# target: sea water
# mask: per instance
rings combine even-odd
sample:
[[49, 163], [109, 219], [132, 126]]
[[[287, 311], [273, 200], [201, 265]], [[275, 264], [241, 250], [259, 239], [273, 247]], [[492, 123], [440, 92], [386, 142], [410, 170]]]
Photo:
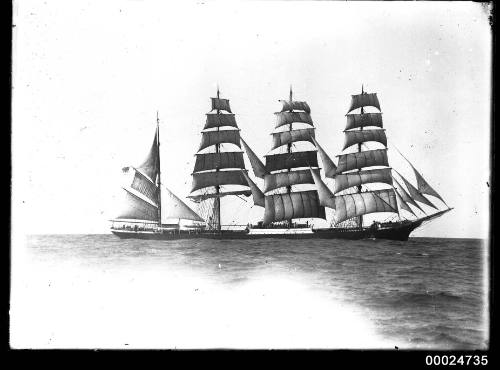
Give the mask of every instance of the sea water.
[[194, 240], [172, 241], [122, 240], [112, 235], [52, 235], [27, 237], [23, 257], [14, 259], [12, 266], [11, 317], [11, 346], [19, 348], [346, 348], [405, 349], [484, 349], [488, 347], [488, 275], [487, 243], [482, 240], [413, 238], [406, 242], [377, 240], [348, 241], [344, 240]]

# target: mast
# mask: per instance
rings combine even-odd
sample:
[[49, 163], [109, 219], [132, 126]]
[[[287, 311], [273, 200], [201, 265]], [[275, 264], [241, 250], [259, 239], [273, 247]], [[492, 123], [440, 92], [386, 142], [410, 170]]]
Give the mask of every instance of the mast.
[[[358, 219], [358, 225], [361, 230], [363, 227], [363, 217], [361, 214]], [[362, 150], [361, 149], [362, 143], [358, 143], [358, 153], [361, 153]], [[362, 187], [360, 184], [357, 189], [359, 194], [360, 193], [362, 192]], [[364, 107], [361, 107], [361, 109], [360, 113], [363, 114], [364, 114]], [[364, 94], [364, 88], [362, 83], [362, 90], [361, 94]], [[361, 132], [363, 129], [363, 124], [361, 124], [360, 129]], [[362, 171], [360, 170], [362, 169], [358, 169], [358, 172]]]
[[[209, 201], [208, 208], [210, 215], [208, 215], [213, 230], [221, 231], [221, 197], [227, 196], [252, 195], [242, 171], [246, 171], [240, 140], [240, 130], [236, 122], [235, 114], [231, 112], [229, 99], [224, 99], [220, 97], [219, 87], [217, 85], [217, 96], [211, 98], [212, 106], [210, 111], [206, 115], [206, 124], [201, 132], [202, 136], [200, 146], [195, 155], [196, 159], [192, 176], [193, 181], [190, 198], [196, 202]], [[226, 191], [221, 188], [222, 185], [243, 186], [247, 189]], [[224, 143], [236, 145], [240, 151], [227, 150], [220, 145]], [[202, 193], [193, 194], [198, 191]], [[204, 150], [210, 148], [208, 152]]]
[[[292, 87], [290, 87], [289, 100], [279, 100], [282, 104], [281, 110], [275, 113], [276, 118], [275, 127], [278, 131], [273, 132], [273, 144], [271, 150], [280, 149], [279, 153], [267, 154], [264, 172], [254, 158], [254, 168], [255, 176], [264, 178], [264, 214], [263, 225], [279, 222], [291, 228], [293, 219], [308, 218], [325, 218], [325, 210], [319, 203], [317, 190], [293, 190], [293, 185], [308, 184], [314, 185], [314, 181], [309, 168], [319, 171], [317, 157], [317, 150], [304, 150], [300, 149], [292, 151], [293, 142], [310, 142], [313, 146], [314, 132], [314, 124], [310, 115], [311, 110], [306, 101], [294, 101]], [[309, 128], [295, 129], [293, 123], [300, 123], [311, 126]], [[261, 194], [255, 194], [260, 203]], [[285, 126], [285, 130], [279, 128]], [[273, 191], [279, 189], [277, 193]]]
[[[290, 110], [287, 112], [292, 112], [292, 107], [293, 97], [292, 86], [290, 85], [289, 101], [290, 105]], [[287, 153], [290, 154], [291, 152], [292, 142], [291, 142], [287, 144]], [[292, 185], [290, 185], [286, 187], [286, 191], [288, 194], [292, 192]], [[287, 221], [288, 228], [292, 228], [292, 221], [291, 219]], [[287, 131], [291, 132], [293, 123], [289, 123], [289, 130]], [[289, 172], [292, 170], [288, 167], [287, 172]]]
[[159, 113], [157, 109], [157, 133], [156, 131], [157, 143], [156, 143], [158, 150], [158, 226], [161, 227], [161, 173], [160, 150], [159, 121]]
[[[214, 214], [216, 225], [215, 224], [217, 231], [221, 231], [221, 224], [220, 203], [220, 185], [216, 185], [215, 188], [216, 196], [214, 200]], [[215, 149], [216, 153], [220, 153], [220, 143], [215, 144]], [[218, 98], [219, 100], [220, 96], [219, 86], [217, 86], [217, 100]], [[220, 116], [220, 109], [217, 109], [217, 115]], [[217, 126], [217, 132], [219, 132], [221, 127]], [[219, 168], [216, 168], [216, 173], [219, 172]]]

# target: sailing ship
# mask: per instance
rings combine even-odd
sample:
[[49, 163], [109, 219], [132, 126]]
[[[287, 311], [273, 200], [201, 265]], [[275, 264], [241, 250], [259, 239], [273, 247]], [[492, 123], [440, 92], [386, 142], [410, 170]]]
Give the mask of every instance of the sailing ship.
[[[113, 220], [111, 231], [121, 238], [174, 239], [199, 238], [228, 239], [281, 238], [363, 239], [368, 238], [399, 240], [406, 241], [413, 230], [451, 210], [440, 195], [433, 189], [409, 160], [400, 153], [410, 166], [417, 180], [416, 186], [389, 165], [387, 142], [379, 101], [376, 93], [366, 93], [362, 87], [361, 94], [352, 95], [351, 104], [346, 115], [345, 142], [336, 164], [317, 140], [308, 102], [293, 100], [293, 92], [290, 86], [289, 100], [280, 100], [282, 108], [277, 112], [270, 153], [265, 156], [265, 164], [242, 137], [228, 99], [222, 99], [218, 88], [216, 97], [211, 98], [212, 110], [207, 114], [192, 176], [191, 200], [199, 204], [201, 212], [197, 213], [161, 183], [159, 118], [152, 147], [145, 161], [138, 168], [126, 167], [124, 173], [130, 173], [131, 185], [124, 188], [127, 204], [120, 216]], [[239, 229], [229, 228], [221, 222], [221, 199], [229, 197], [252, 196], [254, 205], [264, 208], [263, 219], [255, 225], [248, 224]], [[315, 227], [311, 219], [327, 219], [325, 208], [332, 210], [333, 214], [329, 227]], [[245, 167], [244, 151], [249, 161], [254, 175], [265, 183], [262, 190], [251, 177]], [[445, 208], [436, 206], [427, 196], [432, 196], [441, 202]], [[240, 150], [224, 150], [229, 145]], [[366, 221], [366, 215], [372, 218], [371, 223]], [[333, 181], [333, 186], [327, 186], [327, 181]], [[372, 219], [379, 215], [386, 219]], [[323, 167], [319, 166], [318, 153]]]

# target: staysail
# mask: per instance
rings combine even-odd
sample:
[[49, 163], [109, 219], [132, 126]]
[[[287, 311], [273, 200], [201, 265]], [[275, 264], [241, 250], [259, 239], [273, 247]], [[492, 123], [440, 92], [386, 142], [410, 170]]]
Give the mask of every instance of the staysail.
[[400, 177], [403, 181], [408, 190], [411, 197], [412, 198], [417, 201], [427, 205], [433, 208], [438, 209], [434, 204], [430, 201], [416, 188], [405, 178], [400, 174], [397, 172]]
[[263, 178], [268, 173], [264, 165], [260, 159], [259, 158], [242, 138], [240, 138], [242, 144], [251, 164], [254, 174], [256, 177]]
[[200, 222], [204, 222], [203, 218], [202, 218], [172, 192], [168, 188], [164, 187], [162, 194], [162, 219], [177, 219], [190, 220]]
[[335, 209], [335, 197], [334, 195], [322, 180], [318, 172], [314, 171], [311, 168], [310, 171], [316, 186], [318, 194], [319, 201], [319, 205]]
[[265, 207], [265, 198], [264, 194], [256, 184], [251, 180], [246, 171], [242, 171], [242, 173], [246, 180], [251, 190], [251, 192], [253, 199], [254, 204], [263, 207]]
[[421, 211], [425, 213], [423, 210], [408, 193], [404, 188], [397, 180], [394, 176], [393, 178], [393, 184], [396, 190], [396, 191], [407, 204], [410, 204], [416, 207]]
[[319, 144], [316, 140], [317, 139], [313, 138], [313, 142], [317, 149], [320, 155], [324, 169], [325, 173], [325, 177], [330, 178], [334, 178], [338, 170], [332, 159], [330, 158], [326, 152]]

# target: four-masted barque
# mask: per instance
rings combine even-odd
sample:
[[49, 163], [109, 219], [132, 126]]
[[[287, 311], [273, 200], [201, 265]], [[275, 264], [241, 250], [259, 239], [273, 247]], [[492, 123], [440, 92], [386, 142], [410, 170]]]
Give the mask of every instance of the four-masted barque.
[[[111, 231], [122, 238], [165, 239], [203, 238], [226, 239], [280, 238], [362, 239], [366, 238], [407, 240], [413, 230], [451, 210], [440, 195], [432, 188], [413, 165], [401, 154], [409, 164], [416, 178], [416, 186], [389, 165], [386, 136], [379, 102], [376, 93], [367, 93], [362, 89], [361, 94], [353, 95], [346, 117], [344, 145], [335, 162], [318, 142], [309, 104], [304, 101], [295, 101], [290, 87], [289, 100], [280, 100], [283, 109], [276, 113], [275, 130], [272, 134], [272, 146], [263, 163], [259, 157], [242, 137], [228, 99], [221, 98], [217, 88], [217, 97], [211, 98], [212, 109], [207, 115], [200, 146], [196, 155], [190, 199], [198, 204], [203, 217], [193, 210], [161, 183], [160, 150], [160, 130], [158, 117], [153, 144], [145, 161], [138, 167], [126, 167], [122, 170], [129, 176], [125, 192], [125, 208], [113, 222]], [[255, 225], [248, 224], [238, 229], [225, 227], [221, 220], [221, 200], [229, 196], [238, 197], [251, 195], [255, 206], [264, 207], [263, 218]], [[333, 214], [329, 227], [316, 227], [311, 219], [327, 219], [325, 208], [330, 209]], [[263, 189], [259, 187], [245, 169], [244, 152], [247, 156], [255, 177], [263, 180]], [[427, 196], [435, 197], [443, 206], [437, 207]], [[323, 167], [318, 163], [318, 153]], [[380, 221], [377, 216], [386, 217]], [[229, 146], [234, 150], [225, 150]]]

